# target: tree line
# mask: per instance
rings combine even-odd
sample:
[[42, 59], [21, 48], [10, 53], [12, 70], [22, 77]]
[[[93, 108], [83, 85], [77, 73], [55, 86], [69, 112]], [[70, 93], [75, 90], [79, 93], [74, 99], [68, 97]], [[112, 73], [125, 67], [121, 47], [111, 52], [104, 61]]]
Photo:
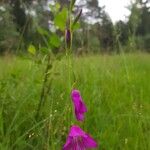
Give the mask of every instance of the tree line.
[[[80, 20], [80, 27], [74, 34], [73, 42], [74, 47], [73, 48], [76, 53], [87, 53], [91, 52], [102, 53], [110, 53], [114, 52], [118, 53], [123, 50], [127, 52], [130, 51], [136, 51], [138, 50], [150, 52], [150, 13], [149, 0], [137, 0], [133, 1], [127, 9], [131, 12], [126, 21], [118, 21], [113, 24], [111, 19], [105, 10], [105, 7], [100, 7], [98, 1], [99, 0], [83, 0], [76, 4], [76, 10], [74, 10], [74, 14], [78, 10], [82, 9], [87, 11], [84, 11]], [[13, 53], [26, 52], [27, 47], [32, 43], [37, 47], [44, 45], [43, 38], [39, 33], [38, 27], [45, 30], [51, 34], [51, 32], [56, 32], [59, 34], [64, 34], [59, 31], [57, 31], [57, 27], [53, 26], [52, 21], [54, 17], [54, 13], [49, 9], [48, 5], [60, 3], [60, 11], [63, 7], [67, 7], [70, 1], [66, 0], [8, 0], [2, 0], [0, 3], [0, 53]], [[56, 52], [59, 52], [59, 49], [56, 49]]]

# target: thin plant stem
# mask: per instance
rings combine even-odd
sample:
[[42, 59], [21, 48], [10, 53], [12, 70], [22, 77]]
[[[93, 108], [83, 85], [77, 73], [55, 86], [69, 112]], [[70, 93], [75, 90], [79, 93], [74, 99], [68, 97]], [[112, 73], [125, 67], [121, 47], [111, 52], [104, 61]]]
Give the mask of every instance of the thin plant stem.
[[[70, 36], [70, 40], [69, 47], [67, 44], [69, 43], [66, 43], [66, 56], [67, 60], [68, 72], [68, 94], [69, 96], [72, 89], [72, 64], [71, 60], [72, 52], [72, 37], [71, 22], [72, 24], [71, 19], [71, 11], [69, 7], [68, 12], [68, 20], [67, 31], [69, 28]], [[67, 106], [68, 112], [68, 126], [69, 128], [72, 119], [71, 119], [72, 117], [70, 115], [70, 107]], [[70, 99], [70, 96], [69, 97]]]
[[40, 100], [38, 106], [35, 118], [38, 119], [41, 109], [41, 108], [44, 104], [46, 97], [45, 91], [46, 87], [47, 80], [48, 82], [49, 73], [48, 73], [50, 69], [52, 64], [51, 63], [50, 55], [49, 53], [47, 61], [47, 65], [44, 73], [43, 83], [40, 96]]

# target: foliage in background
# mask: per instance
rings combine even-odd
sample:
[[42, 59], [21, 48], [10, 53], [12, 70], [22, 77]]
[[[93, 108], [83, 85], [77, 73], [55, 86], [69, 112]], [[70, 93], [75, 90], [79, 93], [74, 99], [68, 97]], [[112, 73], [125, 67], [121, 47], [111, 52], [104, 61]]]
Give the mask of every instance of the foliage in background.
[[19, 34], [17, 30], [16, 31], [16, 26], [13, 22], [13, 20], [12, 22], [13, 17], [10, 12], [12, 8], [8, 5], [4, 4], [6, 5], [0, 5], [0, 53], [8, 53], [15, 49], [17, 49], [18, 43], [17, 45], [19, 38]]
[[[73, 48], [75, 53], [80, 55], [80, 54], [92, 52], [96, 53], [103, 52], [115, 52], [120, 53], [120, 45], [124, 51], [134, 51], [139, 50], [146, 51], [150, 51], [149, 40], [150, 42], [150, 16], [149, 1], [136, 0], [132, 2], [128, 8], [127, 8], [131, 13], [126, 21], [119, 21], [113, 24], [109, 16], [105, 11], [105, 7], [100, 7], [98, 1], [99, 0], [87, 0], [89, 1], [82, 0], [76, 5], [73, 13], [75, 14], [82, 8], [87, 10], [83, 12], [81, 19], [80, 31], [74, 34], [74, 43], [76, 43]], [[55, 32], [61, 36], [63, 33], [57, 30], [57, 28], [53, 22], [54, 16], [52, 8], [48, 9], [48, 3], [53, 4], [57, 2], [53, 0], [48, 1], [44, 0], [39, 1], [31, 0], [25, 1], [27, 0], [7, 0], [0, 3], [0, 7], [6, 9], [5, 13], [0, 13], [0, 17], [6, 18], [4, 19], [7, 23], [7, 26], [0, 18], [0, 24], [1, 28], [0, 35], [1, 51], [8, 51], [13, 52], [17, 50], [21, 52], [26, 50], [28, 45], [32, 43], [37, 48], [44, 47], [45, 43], [37, 30], [37, 27], [40, 27], [48, 32], [48, 33]], [[60, 4], [60, 11], [65, 5], [67, 8], [68, 0], [59, 0]], [[62, 52], [63, 49], [55, 48], [55, 53]], [[12, 46], [8, 46], [6, 43], [11, 39]], [[6, 37], [8, 39], [5, 42]], [[18, 42], [15, 42], [16, 38]]]
[[[107, 55], [101, 56], [100, 55], [75, 58], [74, 72], [78, 81], [77, 85], [83, 96], [86, 104], [89, 106], [85, 123], [82, 127], [94, 136], [100, 144], [99, 150], [105, 149], [118, 150], [150, 150], [150, 143], [149, 138], [150, 134], [149, 130], [150, 124], [150, 105], [149, 101], [150, 81], [150, 55], [144, 54], [126, 54], [124, 55], [117, 55], [111, 56]], [[66, 136], [68, 132], [68, 116], [72, 116], [71, 108], [67, 98], [68, 94], [68, 77], [66, 69], [66, 59], [62, 59], [60, 62], [56, 61], [53, 68], [54, 75], [51, 90], [48, 96], [46, 105], [43, 110], [43, 114], [48, 117], [37, 123], [34, 118], [35, 113], [38, 102], [41, 85], [45, 63], [39, 66], [32, 61], [18, 57], [10, 58], [5, 57], [0, 59], [0, 67], [2, 71], [0, 73], [0, 149], [3, 150], [39, 150], [43, 149], [50, 150], [57, 150], [61, 149], [66, 139]], [[69, 106], [64, 108], [65, 104]]]

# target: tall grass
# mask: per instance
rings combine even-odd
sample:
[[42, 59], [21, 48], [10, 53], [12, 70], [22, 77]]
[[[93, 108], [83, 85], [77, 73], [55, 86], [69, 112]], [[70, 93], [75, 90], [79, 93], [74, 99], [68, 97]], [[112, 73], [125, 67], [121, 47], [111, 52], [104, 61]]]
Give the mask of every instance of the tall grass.
[[[82, 128], [92, 134], [99, 144], [99, 150], [146, 150], [150, 149], [150, 144], [149, 140], [150, 134], [150, 56], [147, 54], [132, 54], [130, 55], [120, 55], [110, 56], [106, 55], [102, 56], [93, 56], [74, 58], [73, 68], [76, 80], [76, 87], [81, 91], [83, 99], [88, 107], [88, 111], [86, 119]], [[66, 136], [68, 132], [68, 125], [76, 123], [74, 118], [72, 116], [71, 105], [72, 107], [71, 101], [68, 97], [68, 78], [67, 63], [65, 59], [55, 62], [52, 70], [56, 74], [51, 78], [53, 78], [50, 92], [42, 111], [42, 118], [39, 122], [35, 120], [35, 116], [42, 84], [42, 76], [45, 68], [45, 64], [38, 64], [26, 59], [14, 57], [15, 58], [0, 58], [0, 139], [0, 149], [5, 150], [36, 150], [40, 150], [44, 149], [48, 150], [60, 150], [66, 139]]]

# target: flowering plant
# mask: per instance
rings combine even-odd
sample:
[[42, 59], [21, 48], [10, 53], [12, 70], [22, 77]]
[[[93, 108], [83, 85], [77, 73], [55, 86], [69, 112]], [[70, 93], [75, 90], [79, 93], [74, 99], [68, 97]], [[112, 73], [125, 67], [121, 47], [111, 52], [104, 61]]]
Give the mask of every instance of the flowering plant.
[[[72, 125], [67, 140], [64, 146], [63, 145], [63, 150], [85, 150], [93, 148], [97, 148], [97, 144], [92, 137], [82, 130], [79, 126], [76, 125]], [[81, 123], [84, 119], [85, 118], [84, 115], [87, 111], [87, 108], [82, 98], [79, 90], [74, 89], [71, 93], [71, 98], [73, 103], [74, 109], [74, 113], [76, 117], [77, 121], [81, 121]], [[74, 25], [76, 24], [80, 17], [82, 12], [82, 10], [80, 10], [79, 14], [78, 14], [72, 24], [71, 19], [71, 13], [73, 8], [76, 1], [74, 0], [72, 0], [71, 3], [71, 5], [68, 13], [69, 15], [68, 14], [67, 24], [68, 22], [66, 29], [65, 36], [66, 48], [67, 56], [69, 55], [71, 51], [72, 41], [72, 30]], [[68, 66], [70, 69], [70, 59], [68, 59]], [[71, 80], [70, 74], [70, 70], [69, 72], [69, 80], [70, 78]], [[72, 82], [70, 80], [68, 81]], [[69, 88], [70, 90], [70, 87]]]

